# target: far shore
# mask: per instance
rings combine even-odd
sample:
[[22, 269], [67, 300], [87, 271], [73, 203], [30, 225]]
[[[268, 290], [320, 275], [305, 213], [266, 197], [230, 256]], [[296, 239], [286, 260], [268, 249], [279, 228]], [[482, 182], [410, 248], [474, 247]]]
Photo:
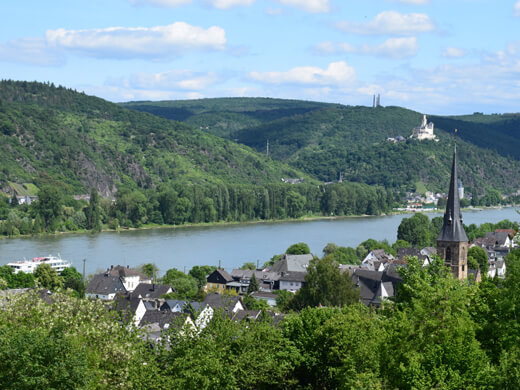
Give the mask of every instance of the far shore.
[[[179, 229], [199, 227], [229, 226], [238, 225], [268, 224], [290, 222], [301, 222], [321, 220], [335, 220], [351, 218], [364, 218], [388, 216], [404, 214], [424, 213], [427, 214], [442, 214], [445, 210], [429, 209], [418, 209], [414, 211], [410, 210], [394, 210], [394, 211], [377, 215], [345, 215], [339, 216], [333, 215], [329, 216], [319, 215], [308, 215], [297, 218], [274, 219], [264, 220], [236, 221], [225, 221], [211, 222], [191, 223], [179, 225], [160, 224], [146, 224], [139, 227], [122, 227], [115, 229], [104, 228], [98, 233], [111, 232], [133, 231], [157, 229]], [[33, 234], [27, 235], [5, 236], [1, 236], [0, 239], [5, 239], [28, 238], [38, 236], [51, 236], [75, 234], [96, 234], [99, 232], [93, 232], [89, 230], [82, 229], [82, 230], [48, 233]], [[488, 209], [498, 209], [502, 208], [515, 207], [515, 205], [504, 205], [502, 206], [493, 206], [471, 207], [462, 209], [462, 211], [480, 211]]]

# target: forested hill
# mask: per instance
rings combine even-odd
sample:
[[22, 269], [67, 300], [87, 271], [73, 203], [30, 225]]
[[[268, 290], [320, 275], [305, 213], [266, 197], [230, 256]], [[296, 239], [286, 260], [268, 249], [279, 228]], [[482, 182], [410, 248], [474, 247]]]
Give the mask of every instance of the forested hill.
[[56, 183], [66, 187], [68, 193], [85, 193], [93, 186], [105, 195], [114, 194], [118, 182], [130, 187], [152, 187], [163, 182], [170, 183], [246, 183], [261, 184], [279, 182], [281, 177], [299, 177], [306, 176], [302, 172], [276, 161], [270, 161], [250, 148], [206, 133], [180, 122], [176, 122], [145, 113], [126, 109], [101, 99], [51, 84], [30, 82], [0, 81], [0, 188], [6, 192], [17, 183], [31, 183], [37, 186]]
[[516, 191], [520, 186], [520, 115], [475, 115], [460, 117], [427, 117], [434, 123], [439, 142], [429, 141], [409, 141], [393, 144], [386, 139], [400, 135], [408, 139], [413, 129], [421, 123], [423, 114], [398, 107], [378, 107], [348, 106], [301, 101], [274, 99], [242, 98], [237, 99], [206, 99], [191, 101], [145, 102], [125, 103], [126, 107], [151, 112], [168, 117], [182, 109], [186, 118], [177, 117], [208, 132], [232, 139], [265, 153], [268, 139], [270, 147], [269, 153], [272, 158], [289, 164], [323, 181], [335, 181], [341, 172], [343, 180], [383, 185], [390, 188], [411, 190], [422, 188], [438, 191], [446, 191], [453, 149], [453, 132], [455, 128], [459, 129], [457, 142], [459, 154], [460, 176], [464, 185], [469, 191], [480, 195], [492, 187], [505, 193]]

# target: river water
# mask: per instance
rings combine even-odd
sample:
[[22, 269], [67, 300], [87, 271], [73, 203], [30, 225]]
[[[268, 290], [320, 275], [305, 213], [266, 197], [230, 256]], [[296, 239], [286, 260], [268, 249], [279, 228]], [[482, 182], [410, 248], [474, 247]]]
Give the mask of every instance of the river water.
[[[322, 250], [329, 241], [342, 246], [355, 247], [368, 238], [379, 240], [387, 239], [392, 244], [396, 239], [397, 229], [402, 219], [412, 214], [372, 217], [352, 217], [328, 220], [247, 224], [205, 227], [168, 228], [133, 231], [107, 232], [96, 234], [64, 235], [0, 240], [0, 266], [14, 260], [61, 253], [62, 258], [69, 260], [81, 273], [83, 264], [82, 259], [86, 258], [86, 273], [91, 274], [117, 264], [135, 266], [145, 263], [152, 262], [156, 264], [162, 275], [167, 269], [174, 268], [187, 271], [195, 265], [220, 265], [227, 270], [240, 267], [244, 262], [251, 261], [261, 265], [275, 254], [283, 253], [290, 245], [299, 242], [306, 242], [315, 255], [322, 256]], [[512, 208], [502, 208], [477, 211], [465, 211], [463, 215], [465, 224], [491, 222], [495, 223], [502, 220], [520, 221], [520, 215]], [[430, 218], [442, 215], [441, 213], [429, 214]]]

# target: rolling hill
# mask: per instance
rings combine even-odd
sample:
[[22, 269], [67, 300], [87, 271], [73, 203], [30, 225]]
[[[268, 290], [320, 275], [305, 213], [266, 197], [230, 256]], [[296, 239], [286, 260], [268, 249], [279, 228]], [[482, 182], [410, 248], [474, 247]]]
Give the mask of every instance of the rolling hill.
[[182, 108], [187, 123], [196, 124], [201, 129], [236, 141], [254, 148], [259, 152], [266, 153], [267, 140], [270, 146], [269, 153], [271, 158], [284, 162], [322, 181], [334, 181], [341, 174], [343, 180], [373, 184], [401, 190], [412, 190], [423, 186], [432, 191], [444, 191], [447, 185], [453, 149], [453, 129], [459, 129], [457, 142], [461, 178], [468, 191], [481, 194], [491, 187], [506, 193], [516, 191], [520, 186], [520, 115], [484, 115], [478, 114], [456, 117], [432, 117], [439, 142], [429, 141], [410, 141], [396, 143], [388, 142], [388, 138], [400, 135], [406, 138], [411, 134], [411, 130], [421, 122], [421, 114], [413, 111], [398, 107], [377, 107], [347, 106], [278, 99], [241, 98], [237, 99], [205, 99], [192, 101], [132, 102], [123, 105], [128, 108], [150, 112], [168, 117]]
[[309, 177], [300, 171], [277, 161], [268, 160], [251, 148], [209, 134], [184, 123], [169, 120], [150, 114], [126, 109], [116, 104], [62, 87], [47, 84], [4, 80], [0, 82], [0, 186], [4, 192], [11, 192], [14, 183], [32, 183], [39, 187], [48, 183], [57, 183], [65, 187], [69, 193], [85, 193], [93, 186], [104, 195], [112, 195], [120, 182], [131, 187], [149, 188], [162, 183], [180, 183], [215, 184], [224, 183], [262, 184], [280, 182], [281, 177]]

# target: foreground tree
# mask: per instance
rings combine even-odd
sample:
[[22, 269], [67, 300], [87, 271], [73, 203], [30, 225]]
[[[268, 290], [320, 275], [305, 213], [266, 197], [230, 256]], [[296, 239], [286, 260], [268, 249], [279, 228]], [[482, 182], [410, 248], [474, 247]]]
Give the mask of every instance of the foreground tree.
[[52, 268], [49, 264], [43, 263], [38, 266], [34, 272], [34, 277], [38, 285], [51, 290], [54, 291], [63, 286], [63, 279], [57, 274], [56, 270]]
[[290, 307], [295, 310], [300, 310], [305, 307], [328, 306], [343, 306], [358, 302], [359, 298], [359, 292], [353, 284], [348, 273], [341, 273], [337, 262], [329, 257], [321, 259], [314, 258], [310, 263], [303, 287], [298, 290], [291, 302]]

